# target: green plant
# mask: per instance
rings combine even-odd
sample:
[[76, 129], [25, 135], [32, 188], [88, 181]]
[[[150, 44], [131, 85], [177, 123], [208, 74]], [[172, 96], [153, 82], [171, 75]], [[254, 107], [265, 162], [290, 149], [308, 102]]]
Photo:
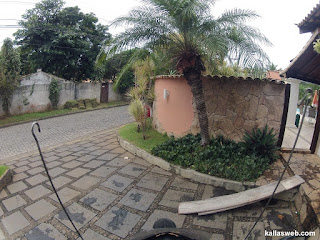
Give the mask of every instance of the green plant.
[[250, 155], [261, 157], [265, 157], [265, 158], [269, 159], [269, 163], [273, 162], [274, 161], [278, 158], [277, 151], [278, 150], [277, 143], [276, 134], [273, 133], [273, 128], [269, 129], [267, 125], [262, 129], [256, 128], [253, 129], [251, 133], [250, 132], [246, 132], [243, 138], [242, 144], [245, 149], [245, 152]]
[[[143, 103], [140, 99], [136, 99], [132, 101], [131, 102], [129, 106], [129, 111], [134, 117], [136, 122], [139, 122], [137, 131], [139, 132], [140, 126], [142, 129], [144, 133], [145, 123], [144, 125], [145, 115], [145, 111]], [[145, 133], [143, 136], [144, 140], [145, 138]]]
[[315, 51], [319, 54], [320, 54], [320, 39], [317, 39], [316, 42], [313, 43], [313, 47]]
[[92, 98], [94, 99], [90, 99], [91, 104], [94, 109], [96, 107], [100, 104], [98, 103], [96, 98]]
[[59, 100], [60, 96], [60, 88], [59, 83], [56, 79], [52, 79], [49, 86], [49, 98], [51, 102], [53, 109], [57, 109], [58, 107]]

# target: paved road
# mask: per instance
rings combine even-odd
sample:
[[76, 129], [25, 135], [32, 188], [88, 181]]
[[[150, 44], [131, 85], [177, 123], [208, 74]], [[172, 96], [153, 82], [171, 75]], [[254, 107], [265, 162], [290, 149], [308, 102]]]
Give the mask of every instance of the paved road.
[[[127, 110], [127, 106], [121, 106], [123, 107], [118, 107], [92, 111], [63, 116], [39, 121], [41, 128], [41, 133], [37, 134], [41, 147], [53, 146], [93, 133], [117, 127], [127, 123], [133, 120]], [[0, 162], [1, 162], [10, 157], [32, 151], [37, 149], [35, 142], [31, 134], [31, 123], [26, 123], [24, 124], [18, 125], [0, 129]]]
[[[115, 131], [105, 131], [73, 143], [43, 152], [45, 157], [50, 174], [62, 200], [70, 215], [85, 240], [91, 240], [131, 239], [134, 234], [144, 230], [151, 230], [156, 220], [162, 218], [169, 218], [180, 228], [199, 230], [213, 240], [237, 240], [244, 239], [245, 235], [256, 220], [262, 209], [263, 204], [259, 203], [220, 213], [204, 216], [197, 216], [196, 214], [184, 215], [177, 214], [179, 202], [198, 200], [232, 193], [223, 189], [187, 180], [171, 172], [165, 171], [124, 150], [117, 141]], [[12, 182], [0, 192], [0, 240], [13, 240], [17, 239], [26, 240], [57, 240], [78, 239], [52, 191], [38, 154], [34, 154], [9, 163], [14, 174]], [[273, 238], [265, 236], [265, 230], [270, 231], [276, 229], [286, 231], [300, 230], [296, 225], [297, 215], [291, 211], [296, 211], [291, 202], [278, 201], [269, 206], [262, 219], [257, 225], [250, 239], [259, 240], [272, 240]]]

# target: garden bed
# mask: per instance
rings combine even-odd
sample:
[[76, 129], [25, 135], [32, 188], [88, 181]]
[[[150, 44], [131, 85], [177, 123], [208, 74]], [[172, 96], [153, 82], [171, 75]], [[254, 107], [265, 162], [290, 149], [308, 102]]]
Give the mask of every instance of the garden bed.
[[8, 166], [2, 165], [0, 165], [0, 191], [7, 185], [12, 181], [12, 173]]

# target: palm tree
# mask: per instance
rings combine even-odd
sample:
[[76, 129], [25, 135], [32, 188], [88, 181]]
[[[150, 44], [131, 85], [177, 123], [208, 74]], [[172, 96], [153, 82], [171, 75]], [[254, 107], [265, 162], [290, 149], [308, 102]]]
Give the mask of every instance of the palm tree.
[[128, 25], [127, 29], [118, 35], [109, 43], [105, 49], [107, 57], [122, 51], [127, 48], [139, 47], [151, 51], [159, 47], [167, 53], [167, 59], [174, 62], [178, 71], [183, 74], [191, 88], [194, 98], [199, 120], [201, 139], [201, 144], [204, 145], [208, 144], [209, 140], [208, 120], [204, 98], [201, 74], [205, 69], [204, 62], [211, 62], [217, 59], [224, 59], [228, 56], [232, 60], [245, 67], [252, 64], [261, 65], [267, 57], [263, 50], [259, 47], [258, 42], [269, 44], [269, 42], [257, 29], [247, 26], [245, 21], [259, 16], [255, 13], [248, 10], [242, 10], [236, 9], [224, 12], [220, 17], [216, 18], [212, 17], [210, 13], [210, 9], [214, 4], [215, 0], [143, 0], [144, 6], [131, 11], [127, 16], [117, 18], [112, 25]]

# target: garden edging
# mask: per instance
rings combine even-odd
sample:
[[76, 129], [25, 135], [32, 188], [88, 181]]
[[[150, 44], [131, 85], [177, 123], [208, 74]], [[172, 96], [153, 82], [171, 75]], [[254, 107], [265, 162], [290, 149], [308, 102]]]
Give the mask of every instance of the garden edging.
[[201, 173], [191, 169], [185, 169], [179, 166], [171, 164], [161, 158], [154, 156], [146, 151], [139, 148], [129, 142], [124, 140], [118, 134], [118, 140], [120, 145], [125, 149], [135, 155], [142, 158], [150, 163], [168, 171], [174, 172], [179, 175], [183, 177], [200, 183], [212, 185], [218, 187], [222, 187], [228, 190], [232, 190], [238, 192], [239, 192], [258, 186], [252, 182], [240, 182], [216, 177]]
[[12, 181], [12, 171], [11, 169], [7, 169], [0, 178], [0, 191]]

